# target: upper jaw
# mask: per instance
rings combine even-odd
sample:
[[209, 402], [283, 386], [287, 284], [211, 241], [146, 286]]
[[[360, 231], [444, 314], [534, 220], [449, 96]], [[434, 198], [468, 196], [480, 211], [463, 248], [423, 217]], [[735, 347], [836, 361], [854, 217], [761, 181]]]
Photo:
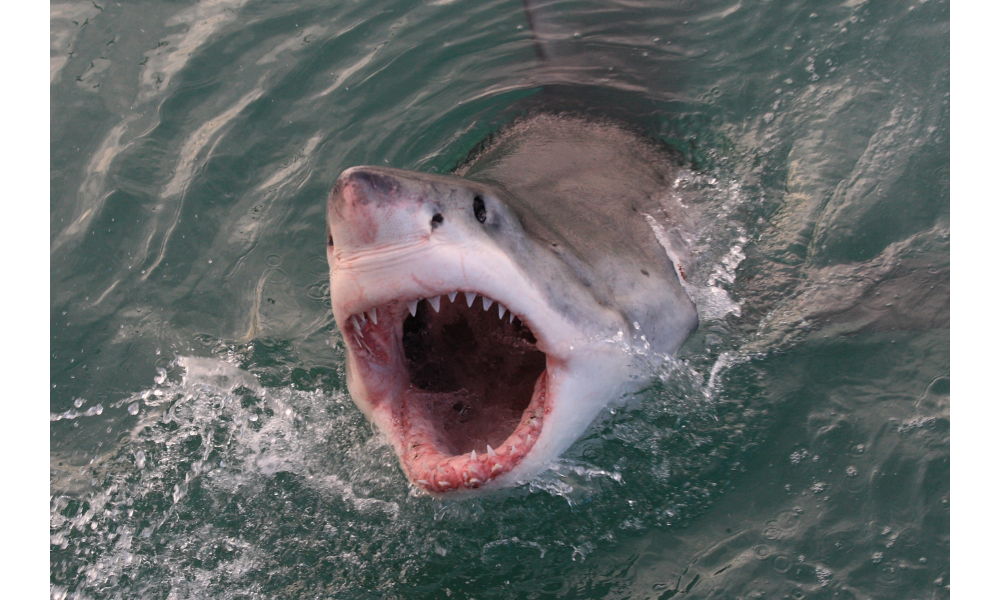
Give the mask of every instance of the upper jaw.
[[[394, 304], [405, 308], [410, 301], [437, 298], [451, 294], [468, 292], [491, 299], [515, 315], [530, 328], [538, 340], [538, 347], [549, 356], [564, 360], [568, 359], [573, 342], [581, 337], [579, 327], [550, 307], [548, 301], [511, 260], [502, 252], [479, 248], [475, 257], [428, 241], [390, 249], [333, 257], [331, 275], [331, 296], [334, 300], [333, 312], [340, 331], [345, 331], [351, 317], [363, 315], [373, 309]], [[404, 255], [406, 268], [401, 268]]]
[[[573, 402], [603, 387], [611, 362], [592, 359], [610, 349], [604, 343], [597, 353], [589, 335], [549, 306], [548, 302], [503, 254], [474, 261], [439, 251], [433, 260], [417, 259], [404, 271], [356, 256], [338, 263], [331, 273], [331, 295], [334, 299], [333, 310], [348, 349], [348, 387], [359, 406], [389, 438], [396, 448], [403, 469], [417, 488], [431, 494], [471, 493], [478, 488], [510, 484], [535, 471], [576, 437], [561, 426], [566, 424], [578, 429], [589, 423], [575, 423], [582, 415], [593, 413], [594, 402], [585, 399], [587, 405], [575, 411]], [[442, 453], [432, 431], [421, 429], [418, 418], [400, 411], [414, 393], [405, 378], [402, 338], [403, 321], [410, 315], [413, 300], [428, 306], [465, 302], [473, 293], [478, 310], [487, 305], [498, 316], [501, 305], [508, 320], [513, 315], [530, 328], [545, 359], [545, 370], [535, 383], [530, 403], [514, 433], [495, 448], [480, 448], [477, 453]], [[379, 357], [373, 355], [366, 339], [354, 337], [360, 326], [365, 332], [388, 331]], [[593, 383], [580, 387], [579, 381], [595, 378]], [[487, 262], [492, 269], [478, 267]]]

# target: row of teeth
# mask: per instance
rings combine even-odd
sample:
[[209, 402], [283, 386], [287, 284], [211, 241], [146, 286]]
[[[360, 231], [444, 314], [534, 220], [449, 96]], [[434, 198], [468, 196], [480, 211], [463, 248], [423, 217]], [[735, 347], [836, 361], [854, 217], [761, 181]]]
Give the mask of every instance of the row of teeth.
[[[482, 485], [483, 481], [479, 479], [471, 476], [472, 472], [472, 467], [470, 464], [462, 474], [463, 479], [466, 487]], [[491, 468], [488, 478], [493, 476], [504, 469], [500, 463], [494, 463]], [[498, 455], [491, 446], [486, 444], [487, 456], [490, 459], [496, 459]], [[517, 444], [512, 444], [507, 450], [507, 456], [512, 456], [519, 451]], [[443, 479], [436, 482], [440, 487], [449, 488], [453, 485], [448, 479]], [[471, 464], [477, 461], [477, 453], [472, 449], [469, 460]], [[525, 439], [525, 446], [530, 447], [532, 439], [530, 432]], [[441, 475], [447, 477], [447, 473], [439, 464], [436, 469]], [[431, 483], [425, 479], [416, 479], [417, 483], [427, 486]], [[423, 465], [425, 472], [431, 472], [425, 461]]]
[[[350, 317], [352, 323], [359, 332], [368, 319], [371, 319], [374, 325], [378, 326], [378, 317], [377, 308], [374, 307], [369, 310]], [[420, 298], [407, 301], [407, 306], [411, 316], [416, 316], [417, 306], [421, 300], [426, 300], [435, 312], [439, 312], [441, 295], [425, 299]], [[509, 321], [513, 324], [514, 314], [501, 304], [497, 302], [499, 318], [502, 320], [505, 314], [509, 315]], [[465, 299], [468, 307], [471, 307], [478, 295], [473, 292], [464, 292]], [[483, 295], [482, 298], [482, 307], [487, 312], [495, 301]], [[447, 294], [450, 301], [454, 302], [459, 292], [458, 291]]]

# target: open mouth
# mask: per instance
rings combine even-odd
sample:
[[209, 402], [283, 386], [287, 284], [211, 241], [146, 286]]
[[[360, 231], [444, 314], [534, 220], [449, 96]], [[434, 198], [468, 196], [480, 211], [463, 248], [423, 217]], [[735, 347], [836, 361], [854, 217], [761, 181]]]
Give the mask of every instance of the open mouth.
[[547, 358], [530, 328], [503, 305], [476, 292], [457, 291], [430, 298], [401, 299], [351, 315], [342, 327], [360, 378], [373, 378], [382, 383], [377, 388], [395, 390], [372, 402], [389, 411], [388, 433], [399, 451], [403, 467], [411, 481], [425, 490], [434, 493], [477, 488], [514, 468], [529, 452], [541, 432], [547, 397]]

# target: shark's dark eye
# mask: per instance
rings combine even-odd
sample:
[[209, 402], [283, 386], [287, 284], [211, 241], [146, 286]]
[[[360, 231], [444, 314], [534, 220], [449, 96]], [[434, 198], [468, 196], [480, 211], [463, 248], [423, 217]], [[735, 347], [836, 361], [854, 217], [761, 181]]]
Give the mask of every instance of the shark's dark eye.
[[477, 220], [481, 223], [485, 223], [487, 216], [486, 209], [482, 197], [477, 195], [474, 199], [473, 204], [474, 213]]
[[439, 213], [435, 213], [431, 220], [431, 225], [432, 229], [435, 229], [443, 223], [443, 216]]

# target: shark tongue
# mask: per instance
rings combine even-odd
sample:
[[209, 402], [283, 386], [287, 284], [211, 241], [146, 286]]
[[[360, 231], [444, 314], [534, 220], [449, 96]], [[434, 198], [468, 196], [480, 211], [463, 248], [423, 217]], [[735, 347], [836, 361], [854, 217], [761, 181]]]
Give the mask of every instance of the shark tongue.
[[399, 437], [395, 442], [400, 449], [401, 462], [411, 481], [429, 492], [440, 493], [463, 489], [475, 489], [492, 479], [513, 469], [533, 447], [541, 431], [547, 395], [547, 374], [544, 370], [536, 380], [529, 404], [508, 436], [495, 448], [489, 443], [465, 453], [455, 453], [452, 439], [432, 408], [441, 402], [440, 394], [423, 392], [411, 387], [404, 395], [401, 403]]

